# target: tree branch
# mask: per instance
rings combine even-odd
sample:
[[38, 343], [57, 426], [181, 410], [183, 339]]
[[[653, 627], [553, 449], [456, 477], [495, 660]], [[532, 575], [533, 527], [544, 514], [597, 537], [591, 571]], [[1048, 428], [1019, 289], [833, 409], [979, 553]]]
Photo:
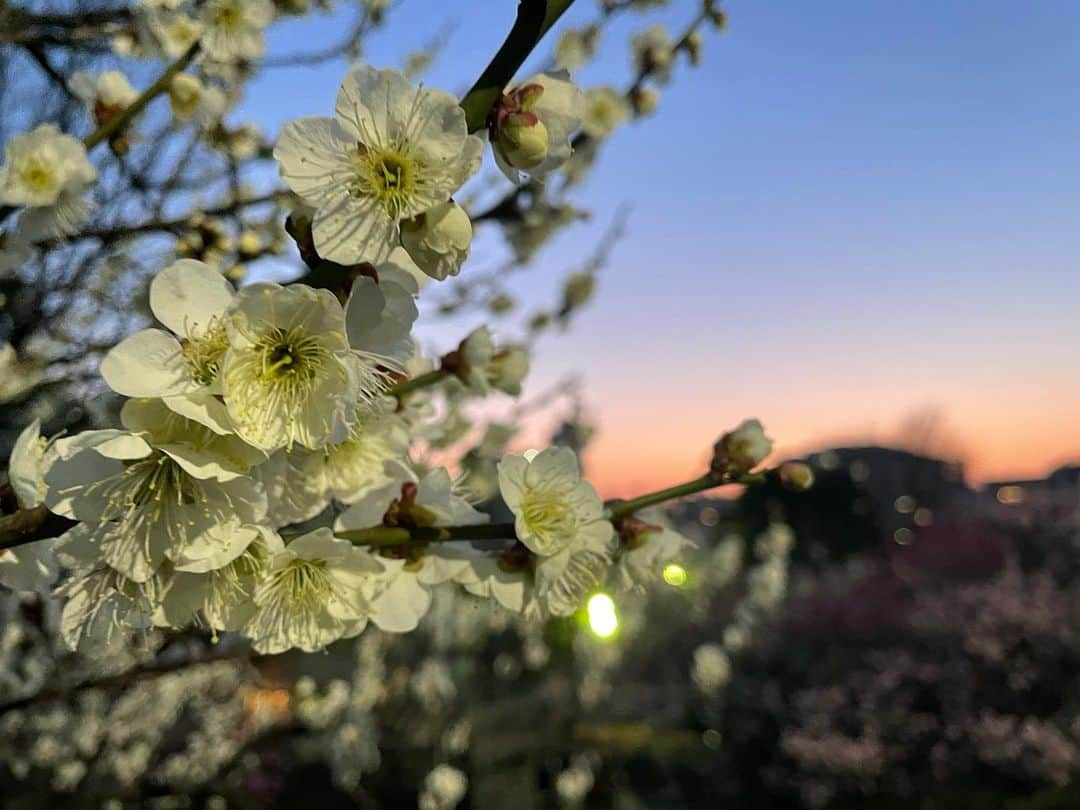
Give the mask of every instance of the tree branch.
[[0, 517], [0, 553], [8, 549], [40, 540], [55, 537], [63, 533], [75, 525], [74, 521], [50, 512], [43, 504], [29, 509], [25, 509]]
[[140, 95], [136, 100], [122, 111], [108, 120], [84, 140], [84, 145], [88, 151], [101, 142], [121, 130], [155, 98], [168, 89], [173, 79], [189, 65], [200, 49], [200, 44], [197, 40], [147, 88]]
[[[473, 224], [488, 221], [512, 221], [520, 218], [522, 213], [519, 205], [520, 199], [524, 194], [533, 190], [533, 183], [516, 186], [500, 199], [482, 211], [470, 217]], [[710, 16], [711, 5], [706, 4], [702, 12], [698, 14], [672, 46], [672, 56], [689, 49], [692, 35]], [[659, 69], [655, 64], [642, 68], [623, 94], [628, 101], [643, 88], [645, 82]], [[579, 132], [571, 141], [572, 150], [581, 149], [594, 139], [583, 132]]]
[[499, 98], [503, 90], [546, 33], [569, 7], [574, 0], [520, 0], [516, 20], [504, 43], [472, 87], [461, 100], [461, 106], [465, 110], [469, 132], [475, 132], [486, 127], [489, 112]]

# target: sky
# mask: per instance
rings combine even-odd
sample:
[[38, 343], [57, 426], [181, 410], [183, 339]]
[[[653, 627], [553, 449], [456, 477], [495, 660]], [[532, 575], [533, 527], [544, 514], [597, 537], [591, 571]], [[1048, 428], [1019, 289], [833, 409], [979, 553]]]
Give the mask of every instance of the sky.
[[[707, 32], [701, 67], [678, 66], [654, 117], [622, 128], [606, 145], [588, 181], [573, 199], [595, 216], [557, 238], [511, 288], [529, 309], [551, 304], [567, 271], [584, 260], [620, 206], [629, 205], [628, 230], [613, 250], [595, 301], [565, 332], [538, 342], [525, 399], [574, 371], [583, 375], [586, 412], [600, 429], [586, 456], [588, 474], [605, 496], [627, 495], [696, 475], [717, 435], [746, 417], [760, 417], [777, 444], [777, 458], [841, 443], [916, 444], [963, 458], [970, 482], [1043, 475], [1061, 463], [1080, 460], [1080, 111], [1075, 83], [1080, 74], [1080, 6], [1071, 0], [896, 3], [861, 0], [729, 0], [726, 32]], [[425, 82], [457, 93], [466, 88], [501, 41], [513, 18], [514, 0], [402, 0], [386, 28], [367, 41], [365, 58], [378, 66], [399, 65], [404, 54], [443, 33], [448, 43]], [[289, 117], [330, 114], [344, 61], [309, 69], [276, 70], [255, 82], [241, 111], [273, 133]], [[574, 77], [583, 85], [628, 82], [628, 37], [656, 20], [679, 32], [697, 6], [696, 0], [673, 0], [666, 10], [624, 16], [606, 31], [597, 62]], [[340, 35], [341, 17], [323, 17], [312, 23], [279, 25], [270, 33], [270, 55], [324, 45]], [[478, 318], [421, 329], [424, 344], [446, 351]], [[500, 247], [481, 232], [471, 267], [488, 267]], [[593, 1], [577, 0], [562, 26], [584, 23], [596, 13]], [[930, 414], [939, 428], [929, 439], [904, 428]], [[540, 442], [550, 422], [535, 426], [525, 439]]]

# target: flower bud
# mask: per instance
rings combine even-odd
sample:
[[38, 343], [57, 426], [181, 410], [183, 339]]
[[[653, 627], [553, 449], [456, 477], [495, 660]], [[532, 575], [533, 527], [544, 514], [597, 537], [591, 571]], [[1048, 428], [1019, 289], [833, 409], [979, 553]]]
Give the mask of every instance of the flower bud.
[[196, 115], [202, 102], [203, 90], [202, 84], [197, 77], [186, 73], [180, 73], [172, 79], [168, 91], [171, 109], [174, 116], [178, 121], [189, 121]]
[[787, 487], [796, 491], [804, 491], [810, 489], [814, 482], [814, 475], [810, 466], [802, 462], [787, 462], [780, 467], [779, 473], [781, 482]]
[[695, 30], [689, 33], [686, 38], [686, 47], [691, 64], [695, 66], [700, 65], [701, 54], [703, 43], [703, 37], [699, 31]]
[[473, 391], [486, 392], [493, 389], [516, 396], [520, 394], [521, 384], [529, 370], [529, 359], [527, 351], [522, 347], [514, 345], [496, 348], [489, 329], [484, 325], [471, 332], [459, 345], [458, 349], [446, 355], [442, 360], [442, 369], [453, 374]]
[[735, 430], [724, 434], [714, 445], [714, 454], [709, 471], [716, 476], [735, 476], [749, 472], [766, 458], [772, 450], [772, 441], [765, 435], [763, 427], [759, 420], [753, 419], [742, 422]]
[[488, 122], [491, 141], [498, 167], [514, 183], [523, 182], [520, 172], [541, 176], [564, 164], [572, 154], [570, 139], [572, 132], [577, 129], [584, 113], [584, 97], [565, 72], [539, 74], [522, 84], [503, 93], [492, 111]]
[[508, 115], [498, 131], [497, 145], [504, 159], [513, 167], [525, 171], [534, 168], [544, 161], [548, 153], [549, 142], [547, 128], [534, 113], [525, 112]]
[[572, 310], [584, 306], [592, 296], [595, 286], [595, 276], [588, 272], [577, 272], [569, 275], [565, 280], [563, 294], [564, 300], [563, 309], [564, 313], [568, 313]]
[[631, 102], [633, 106], [634, 112], [637, 117], [644, 117], [652, 114], [658, 106], [659, 100], [659, 96], [656, 90], [647, 87], [636, 90], [631, 97]]
[[401, 230], [402, 245], [419, 268], [431, 278], [442, 280], [451, 275], [457, 275], [470, 250], [472, 234], [472, 226], [468, 214], [452, 200], [437, 205], [416, 217], [402, 223]]
[[504, 293], [501, 293], [494, 296], [489, 303], [489, 310], [496, 315], [503, 315], [513, 310], [516, 304], [515, 300], [510, 296]]
[[555, 54], [556, 61], [560, 68], [567, 70], [574, 70], [581, 67], [594, 57], [599, 39], [599, 30], [595, 25], [579, 30], [571, 29], [566, 31], [558, 42]]

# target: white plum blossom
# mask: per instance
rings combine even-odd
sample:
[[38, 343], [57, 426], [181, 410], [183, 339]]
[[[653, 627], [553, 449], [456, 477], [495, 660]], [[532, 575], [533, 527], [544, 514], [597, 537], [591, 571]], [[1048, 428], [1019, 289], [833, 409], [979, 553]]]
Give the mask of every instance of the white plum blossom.
[[725, 687], [732, 675], [732, 667], [730, 659], [722, 646], [718, 644], [708, 643], [699, 646], [694, 650], [691, 674], [692, 679], [699, 689], [707, 695], [715, 694]]
[[43, 502], [46, 490], [44, 479], [46, 467], [45, 455], [47, 443], [40, 433], [40, 419], [35, 419], [21, 431], [13, 446], [8, 467], [8, 478], [20, 507], [24, 509], [34, 508]]
[[226, 314], [233, 302], [234, 291], [230, 283], [217, 271], [202, 262], [183, 258], [157, 274], [151, 282], [149, 300], [151, 311], [171, 332], [150, 328], [131, 335], [112, 348], [102, 361], [100, 374], [115, 392], [132, 397], [161, 397], [168, 407], [221, 433], [230, 432], [232, 425], [225, 408], [217, 397], [221, 392], [220, 367], [228, 346]]
[[251, 60], [261, 58], [265, 51], [265, 29], [274, 20], [274, 6], [270, 0], [208, 0], [201, 10], [202, 33], [200, 39], [204, 51], [210, 59], [220, 62], [231, 62], [237, 60]]
[[487, 383], [491, 388], [513, 396], [520, 396], [522, 383], [527, 375], [529, 368], [529, 356], [527, 351], [524, 347], [516, 345], [502, 347], [497, 350], [485, 367], [485, 374]]
[[571, 766], [560, 772], [556, 778], [555, 787], [560, 800], [566, 806], [576, 806], [582, 802], [593, 787], [595, 780], [592, 770], [585, 759], [580, 757], [575, 759]]
[[253, 470], [253, 474], [267, 493], [268, 507], [266, 521], [273, 529], [300, 523], [316, 517], [330, 504], [330, 498], [324, 478], [320, 475], [322, 462], [320, 451], [309, 451], [294, 446], [291, 450], [281, 449], [270, 454], [269, 458]]
[[227, 321], [228, 347], [221, 362], [222, 397], [238, 436], [267, 452], [299, 444], [313, 450], [346, 438], [359, 401], [372, 399], [383, 387], [382, 379], [350, 349], [346, 335], [345, 313], [337, 299], [328, 290], [317, 290], [302, 284], [286, 286], [261, 282], [239, 290]]
[[633, 36], [631, 43], [635, 65], [641, 73], [649, 73], [662, 81], [666, 80], [669, 75], [674, 53], [673, 49], [674, 45], [665, 26], [657, 23]]
[[322, 462], [316, 474], [321, 476], [326, 490], [335, 498], [347, 504], [355, 501], [371, 490], [384, 486], [388, 481], [384, 462], [404, 458], [408, 450], [409, 436], [406, 423], [394, 410], [397, 402], [387, 397], [375, 403], [361, 408], [347, 438], [342, 442], [329, 445], [316, 453]]
[[580, 89], [571, 82], [567, 72], [536, 75], [518, 86], [505, 92], [497, 105], [491, 127], [491, 139], [497, 165], [510, 181], [516, 184], [523, 182], [522, 171], [535, 178], [541, 178], [566, 162], [572, 154], [570, 137], [580, 126], [585, 113], [585, 98]]
[[176, 564], [172, 573], [166, 578], [159, 606], [155, 615], [155, 623], [164, 626], [182, 627], [194, 622], [205, 625], [215, 630], [241, 631], [254, 615], [256, 608], [254, 600], [255, 589], [266, 573], [270, 560], [285, 548], [278, 533], [261, 526], [237, 526], [229, 541], [216, 557]]
[[93, 120], [100, 125], [132, 104], [139, 96], [139, 91], [132, 87], [125, 74], [119, 71], [114, 70], [95, 75], [80, 71], [74, 73], [69, 82], [70, 89], [82, 102]]
[[521, 393], [521, 385], [529, 370], [529, 358], [527, 350], [523, 347], [514, 345], [496, 348], [488, 326], [481, 326], [469, 333], [459, 346], [453, 366], [453, 370], [459, 380], [475, 393], [487, 393], [494, 390], [516, 396]]
[[[445, 468], [436, 468], [419, 477], [403, 463], [391, 461], [385, 464], [385, 474], [390, 483], [381, 488], [370, 491], [337, 518], [334, 529], [340, 533], [384, 526], [424, 527], [477, 525], [488, 522], [488, 516], [475, 510], [466, 500], [455, 493], [452, 480]], [[465, 543], [440, 542], [427, 549], [401, 549], [407, 553], [400, 556], [381, 556], [385, 572], [380, 586], [372, 601], [371, 620], [382, 629], [391, 632], [412, 631], [431, 605], [431, 587], [456, 578], [476, 556]]]
[[536, 597], [540, 609], [554, 615], [567, 615], [577, 609], [586, 595], [602, 581], [615, 549], [614, 529], [605, 516], [603, 504], [591, 485], [583, 479], [576, 455], [569, 448], [553, 447], [536, 454], [506, 455], [499, 464], [500, 492], [507, 506], [514, 513], [516, 535], [521, 543], [537, 556], [535, 572]]
[[647, 87], [642, 87], [632, 94], [631, 101], [634, 113], [638, 117], [643, 117], [651, 115], [657, 108], [659, 104], [660, 98], [658, 91], [653, 88]]
[[447, 764], [440, 764], [431, 770], [425, 777], [423, 790], [420, 796], [418, 804], [419, 810], [453, 810], [465, 796], [468, 786], [468, 779], [462, 771]]
[[166, 4], [152, 6], [145, 4], [136, 7], [136, 23], [139, 41], [138, 51], [148, 56], [152, 56], [160, 54], [169, 59], [176, 59], [184, 53], [198, 40], [202, 30], [202, 24], [186, 13]]
[[346, 331], [351, 348], [371, 363], [399, 369], [414, 351], [411, 335], [411, 329], [419, 314], [415, 299], [420, 289], [414, 274], [415, 266], [403, 248], [395, 248], [386, 260], [374, 266], [376, 279], [369, 276], [359, 276], [354, 280], [345, 309]]
[[293, 647], [310, 652], [320, 650], [337, 639], [358, 635], [366, 625], [370, 610], [369, 595], [383, 566], [366, 551], [334, 536], [329, 528], [322, 528], [293, 539], [270, 559], [265, 573], [254, 594], [255, 612], [244, 630], [253, 640], [256, 651], [266, 654], [282, 652]]
[[436, 467], [419, 477], [402, 461], [387, 461], [383, 467], [388, 483], [367, 493], [342, 513], [335, 522], [335, 529], [340, 532], [383, 526], [407, 525], [422, 526], [455, 526], [487, 523], [489, 517], [473, 508], [466, 499], [456, 493], [453, 481], [445, 468]]
[[[12, 450], [8, 470], [9, 481], [21, 509], [31, 509], [42, 503], [45, 491], [44, 471], [48, 463], [46, 459], [46, 442], [40, 434], [40, 421], [36, 419], [18, 435]], [[0, 584], [15, 590], [37, 590], [45, 588], [55, 582], [58, 572], [52, 541], [40, 541], [0, 551]]]
[[145, 587], [128, 579], [108, 566], [78, 572], [56, 590], [57, 596], [66, 597], [60, 620], [61, 637], [70, 649], [87, 649], [98, 643], [108, 643], [133, 631], [151, 627], [152, 604]]
[[256, 471], [267, 492], [270, 503], [268, 520], [276, 527], [302, 522], [318, 516], [333, 498], [346, 504], [353, 503], [371, 491], [387, 486], [391, 480], [386, 471], [386, 461], [404, 459], [408, 451], [409, 437], [406, 423], [395, 411], [393, 398], [384, 398], [374, 403], [361, 405], [345, 439], [318, 450], [299, 449], [277, 451]]
[[226, 109], [227, 101], [223, 92], [215, 87], [203, 84], [198, 77], [187, 73], [181, 73], [173, 78], [168, 91], [170, 105], [174, 118], [181, 122], [195, 121], [201, 125], [210, 125], [221, 119]]
[[18, 222], [19, 239], [25, 242], [73, 234], [89, 214], [91, 208], [84, 195], [97, 178], [97, 171], [88, 159], [86, 149], [81, 141], [61, 132], [54, 124], [41, 124], [32, 131], [13, 137], [5, 146], [5, 163], [0, 169], [0, 205], [27, 206]]
[[0, 347], [0, 404], [17, 399], [35, 387], [41, 381], [43, 374], [43, 369], [35, 363], [22, 361], [13, 346], [9, 343], [2, 343]]
[[[210, 446], [187, 444], [171, 431], [158, 436], [114, 430], [89, 431], [56, 442], [57, 456], [46, 475], [46, 506], [56, 513], [85, 523], [90, 541], [97, 545], [101, 559], [125, 577], [140, 584], [149, 580], [167, 558], [188, 560], [210, 556], [227, 543], [229, 534], [237, 524], [258, 522], [266, 513], [266, 496], [260, 486], [236, 467], [236, 460]], [[138, 410], [125, 408], [129, 415]]]
[[473, 231], [471, 221], [464, 209], [451, 200], [434, 206], [401, 224], [401, 239], [403, 247], [422, 272], [435, 280], [443, 280], [449, 276], [456, 276], [469, 255]]
[[471, 389], [482, 393], [488, 390], [486, 368], [494, 355], [495, 348], [490, 329], [485, 325], [475, 329], [462, 340], [458, 349], [457, 365], [454, 370], [460, 380]]
[[532, 557], [524, 546], [518, 543], [496, 557], [480, 556], [473, 560], [455, 576], [454, 581], [460, 584], [469, 593], [479, 597], [494, 599], [500, 606], [513, 613], [524, 613], [532, 610], [535, 604], [532, 564]]
[[335, 118], [311, 117], [290, 121], [284, 127], [274, 151], [284, 182], [316, 211], [312, 224], [313, 244], [321, 257], [345, 264], [382, 261], [398, 243], [400, 223], [448, 200], [479, 167], [484, 141], [468, 133], [464, 113], [454, 97], [442, 91], [412, 86], [400, 72], [361, 65], [348, 72], [338, 93]]
[[622, 124], [631, 119], [631, 108], [624, 95], [614, 88], [609, 86], [589, 87], [585, 92], [585, 110], [582, 125], [583, 131], [593, 139], [602, 140], [608, 137]]
[[583, 29], [568, 29], [561, 35], [555, 50], [555, 60], [559, 67], [565, 70], [574, 70], [584, 65], [594, 57], [599, 41], [600, 28], [590, 26]]
[[643, 592], [648, 586], [660, 581], [664, 566], [677, 558], [688, 549], [695, 547], [694, 543], [669, 527], [666, 518], [658, 509], [643, 511], [623, 522], [620, 533], [620, 548], [612, 572], [612, 579], [616, 588], [623, 591]]
[[583, 479], [576, 455], [567, 447], [552, 447], [541, 452], [522, 455], [506, 454], [499, 465], [500, 492], [508, 508], [514, 513], [516, 534], [519, 540], [533, 552], [544, 557], [555, 555], [572, 546], [583, 545], [606, 545], [612, 532], [611, 524], [603, 517], [603, 504], [591, 485]]
[[10, 549], [0, 549], [0, 584], [12, 590], [27, 591], [37, 591], [46, 589], [57, 580], [59, 569], [56, 561], [53, 541], [39, 541]]
[[80, 193], [97, 179], [97, 171], [89, 161], [82, 141], [63, 133], [53, 124], [41, 124], [30, 132], [13, 137], [5, 146], [5, 164], [0, 169], [0, 204], [18, 206], [42, 207], [55, 205], [66, 191]]

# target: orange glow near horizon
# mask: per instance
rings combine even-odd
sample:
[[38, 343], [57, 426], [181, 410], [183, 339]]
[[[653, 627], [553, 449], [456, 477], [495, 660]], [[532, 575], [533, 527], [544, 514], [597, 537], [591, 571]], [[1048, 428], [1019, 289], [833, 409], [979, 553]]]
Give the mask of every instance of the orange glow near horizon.
[[[773, 462], [832, 447], [868, 444], [899, 447], [933, 456], [958, 460], [963, 464], [968, 485], [977, 486], [988, 481], [1044, 477], [1063, 464], [1080, 463], [1080, 420], [1077, 414], [1080, 391], [1042, 392], [1004, 399], [951, 403], [940, 408], [941, 420], [939, 435], [923, 440], [905, 434], [904, 418], [920, 409], [877, 402], [862, 415], [849, 403], [835, 401], [827, 408], [819, 401], [814, 409], [798, 411], [775, 404], [775, 398], [763, 394], [761, 403], [774, 405], [749, 415], [759, 415], [775, 443]], [[640, 406], [620, 408], [601, 402], [596, 412], [599, 432], [583, 456], [588, 476], [603, 497], [628, 497], [698, 476], [707, 463], [712, 443], [722, 431], [736, 425], [741, 418], [707, 413], [701, 404], [684, 406], [678, 419], [649, 417]], [[664, 405], [656, 405], [651, 413], [662, 414]]]

